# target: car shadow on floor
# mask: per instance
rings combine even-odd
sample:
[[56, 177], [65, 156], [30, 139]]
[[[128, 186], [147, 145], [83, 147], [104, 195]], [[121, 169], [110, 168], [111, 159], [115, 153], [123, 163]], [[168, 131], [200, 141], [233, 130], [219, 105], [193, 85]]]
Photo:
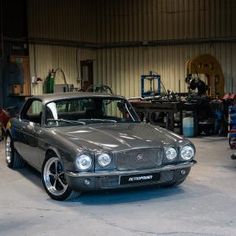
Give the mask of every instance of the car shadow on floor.
[[[68, 205], [72, 204], [72, 205], [76, 204], [91, 205], [106, 205], [113, 204], [126, 203], [149, 200], [156, 198], [162, 198], [168, 196], [183, 194], [185, 191], [180, 187], [161, 188], [157, 186], [141, 186], [143, 187], [130, 188], [111, 190], [104, 190], [98, 191], [84, 192], [77, 198], [70, 200], [65, 201], [63, 204]], [[27, 165], [22, 169], [18, 169], [17, 172], [21, 174], [23, 178], [25, 178], [33, 184], [44, 191], [45, 191], [41, 180], [41, 174], [32, 167]], [[63, 203], [52, 200], [49, 198], [47, 199], [56, 203], [62, 204]]]
[[23, 178], [25, 178], [31, 182], [33, 184], [42, 189], [43, 189], [43, 185], [41, 179], [41, 174], [35, 169], [27, 164], [26, 165], [24, 168], [15, 170], [16, 171], [21, 174]]
[[82, 193], [80, 197], [72, 200], [69, 202], [78, 202], [84, 205], [104, 205], [126, 203], [133, 203], [143, 201], [148, 201], [153, 199], [157, 199], [164, 198], [166, 197], [175, 195], [184, 194], [185, 190], [180, 187], [165, 188], [161, 188], [157, 186], [144, 186], [146, 187], [129, 188], [125, 189], [109, 190], [104, 190], [97, 192], [88, 192]]

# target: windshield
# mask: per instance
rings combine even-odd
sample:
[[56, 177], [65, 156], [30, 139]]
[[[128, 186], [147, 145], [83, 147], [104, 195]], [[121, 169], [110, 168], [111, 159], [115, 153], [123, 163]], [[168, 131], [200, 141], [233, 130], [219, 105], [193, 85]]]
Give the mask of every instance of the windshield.
[[137, 115], [131, 106], [126, 100], [121, 98], [93, 97], [84, 97], [82, 98], [77, 98], [54, 101], [46, 104], [45, 118], [45, 124], [48, 126], [56, 126], [79, 125], [84, 125], [94, 123], [123, 123], [138, 122], [140, 121]]

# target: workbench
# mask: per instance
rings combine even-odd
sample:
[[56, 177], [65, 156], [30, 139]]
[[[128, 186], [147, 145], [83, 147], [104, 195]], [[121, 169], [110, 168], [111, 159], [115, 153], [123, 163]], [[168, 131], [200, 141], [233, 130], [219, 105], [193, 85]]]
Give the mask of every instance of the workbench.
[[[142, 121], [156, 125], [163, 127], [172, 131], [175, 131], [175, 127], [179, 129], [179, 133], [182, 134], [182, 122], [183, 118], [186, 113], [187, 112], [191, 112], [194, 120], [194, 126], [195, 134], [197, 134], [198, 130], [198, 125], [197, 114], [198, 108], [197, 104], [178, 101], [179, 102], [169, 101], [154, 101], [136, 100], [132, 100], [132, 99], [128, 101], [131, 103], [135, 110], [139, 115]], [[164, 113], [165, 117], [163, 121], [159, 122], [155, 122], [151, 117], [153, 113], [153, 112]]]

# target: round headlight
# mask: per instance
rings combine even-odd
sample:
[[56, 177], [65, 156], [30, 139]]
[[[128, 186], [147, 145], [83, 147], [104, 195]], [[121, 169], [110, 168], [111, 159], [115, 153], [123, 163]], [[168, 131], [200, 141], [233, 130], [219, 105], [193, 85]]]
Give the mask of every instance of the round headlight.
[[105, 167], [109, 165], [111, 162], [111, 158], [108, 154], [102, 153], [104, 154], [100, 154], [98, 157], [98, 162], [101, 167]]
[[78, 156], [76, 160], [76, 162], [77, 168], [83, 171], [85, 171], [89, 169], [92, 165], [92, 160], [90, 156], [83, 154], [79, 156]]
[[170, 147], [171, 148], [166, 148], [165, 153], [167, 159], [171, 161], [175, 159], [177, 156], [177, 152], [174, 148]]
[[193, 147], [189, 146], [184, 146], [181, 150], [180, 154], [182, 159], [187, 160], [189, 160], [193, 158], [195, 153], [194, 154], [194, 150]]

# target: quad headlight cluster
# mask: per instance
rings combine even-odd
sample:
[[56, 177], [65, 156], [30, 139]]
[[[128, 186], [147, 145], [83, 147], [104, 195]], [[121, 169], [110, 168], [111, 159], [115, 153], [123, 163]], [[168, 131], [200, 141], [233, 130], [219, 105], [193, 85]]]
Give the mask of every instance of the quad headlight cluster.
[[78, 156], [77, 155], [76, 161], [76, 165], [78, 169], [82, 171], [86, 171], [90, 169], [92, 165], [92, 159], [89, 155], [83, 154]]
[[192, 146], [187, 145], [183, 147], [182, 146], [180, 153], [181, 158], [184, 160], [189, 160], [193, 158], [195, 154], [195, 152]]
[[174, 160], [177, 156], [177, 152], [175, 148], [171, 147], [167, 148], [166, 147], [165, 152], [166, 158], [170, 161]]
[[[93, 164], [92, 157], [86, 154], [80, 154], [82, 155], [78, 155], [75, 162], [78, 169], [82, 171], [86, 171], [90, 169], [91, 168]], [[103, 168], [108, 166], [111, 162], [111, 158], [108, 154], [104, 153], [102, 153], [97, 156], [97, 161], [100, 166], [103, 167]]]
[[98, 158], [98, 163], [101, 167], [105, 167], [109, 165], [111, 162], [111, 158], [108, 154], [104, 153], [103, 153], [99, 155]]
[[[189, 145], [185, 145], [187, 146], [183, 146], [180, 150], [180, 157], [181, 159], [186, 161], [190, 160], [194, 157], [195, 153], [195, 151], [193, 147]], [[165, 156], [168, 161], [173, 161], [177, 158], [178, 154], [176, 149], [172, 147], [167, 147], [169, 148], [165, 148]]]

